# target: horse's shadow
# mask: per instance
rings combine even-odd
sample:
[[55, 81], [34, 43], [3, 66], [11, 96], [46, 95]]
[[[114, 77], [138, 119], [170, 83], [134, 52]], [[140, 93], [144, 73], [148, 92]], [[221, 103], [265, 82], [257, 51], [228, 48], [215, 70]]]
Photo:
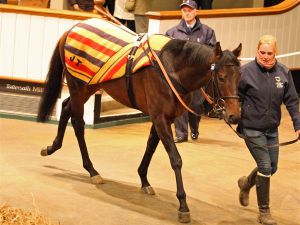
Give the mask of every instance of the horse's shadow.
[[[148, 217], [159, 219], [164, 224], [181, 224], [177, 220], [178, 201], [176, 197], [176, 192], [155, 187], [156, 195], [147, 195], [141, 192], [139, 185], [104, 178], [105, 183], [100, 185], [96, 185], [96, 189], [87, 189], [86, 184], [91, 185], [90, 179], [87, 175], [66, 170], [51, 166], [45, 166], [45, 167], [61, 171], [62, 173], [51, 174], [57, 179], [66, 180], [71, 180], [74, 185], [74, 190], [79, 194], [91, 198], [100, 202], [103, 202], [118, 206], [120, 208], [142, 214]], [[188, 202], [196, 208], [191, 208], [191, 224], [196, 225], [206, 225], [210, 224], [223, 225], [250, 225], [254, 222], [241, 217], [240, 217], [239, 212], [233, 212], [228, 210], [191, 197], [187, 197]], [[225, 220], [217, 221], [216, 216], [222, 218], [226, 218]], [[205, 221], [211, 221], [209, 222], [203, 222]]]

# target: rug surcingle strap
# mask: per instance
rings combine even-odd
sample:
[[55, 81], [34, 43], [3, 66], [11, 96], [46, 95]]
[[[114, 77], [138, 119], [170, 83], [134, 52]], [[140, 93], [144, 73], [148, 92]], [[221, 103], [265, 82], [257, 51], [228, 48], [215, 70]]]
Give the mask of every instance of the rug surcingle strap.
[[132, 75], [132, 64], [135, 57], [135, 54], [141, 44], [143, 43], [144, 39], [146, 39], [148, 38], [147, 34], [139, 34], [139, 35], [134, 43], [134, 45], [131, 50], [128, 56], [125, 73], [125, 78], [127, 93], [132, 107], [136, 109], [137, 107], [135, 96], [133, 90], [131, 75]]

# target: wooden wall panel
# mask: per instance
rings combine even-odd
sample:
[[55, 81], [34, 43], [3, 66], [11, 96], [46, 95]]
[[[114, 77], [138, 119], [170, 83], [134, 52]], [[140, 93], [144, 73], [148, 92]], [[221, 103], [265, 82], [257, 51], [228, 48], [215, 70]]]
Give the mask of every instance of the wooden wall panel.
[[0, 58], [1, 62], [0, 67], [0, 75], [20, 79], [27, 79], [40, 81], [44, 81], [49, 67], [49, 63], [54, 49], [60, 36], [79, 21], [61, 18], [53, 17], [38, 16], [26, 14], [4, 13], [0, 13]]
[[[55, 45], [62, 34], [69, 29], [80, 20], [87, 19], [94, 15], [78, 12], [48, 9], [34, 8], [6, 5], [0, 5], [0, 76], [10, 77], [12, 79], [21, 79], [33, 81], [44, 81], [48, 70], [49, 64]], [[202, 22], [214, 28], [216, 32], [217, 40], [220, 41], [223, 49], [232, 49], [238, 46], [239, 42], [243, 44], [242, 57], [254, 57], [258, 38], [263, 34], [272, 34], [277, 37], [278, 41], [280, 54], [300, 51], [300, 7], [299, 0], [286, 0], [282, 5], [282, 9], [277, 8], [261, 9], [256, 10], [252, 9], [204, 10], [199, 12]], [[162, 15], [150, 17], [149, 33], [165, 33], [167, 29], [178, 24], [180, 18], [179, 11], [172, 12], [165, 19]], [[84, 118], [87, 124], [93, 124], [94, 97], [93, 96], [85, 106], [85, 114]], [[290, 68], [300, 68], [300, 55], [279, 59]], [[65, 89], [62, 94], [63, 98], [58, 100], [56, 111], [59, 119], [61, 102], [68, 94]]]
[[[210, 18], [201, 18], [201, 21], [214, 29], [216, 33], [217, 40], [220, 42], [223, 49], [232, 49], [238, 46], [239, 42], [243, 44], [243, 49], [241, 57], [246, 58], [254, 57], [255, 55], [257, 44], [259, 37], [265, 34], [270, 34], [275, 36], [278, 40], [279, 54], [285, 54], [300, 51], [300, 4], [291, 10], [281, 14], [271, 15], [245, 16], [238, 17]], [[150, 33], [165, 33], [166, 30], [179, 23], [179, 19], [168, 19], [164, 20], [160, 20], [159, 26], [161, 27], [153, 26], [150, 21]], [[300, 66], [299, 55], [280, 59], [278, 60], [291, 68], [299, 68]], [[151, 21], [156, 22], [152, 18]]]
[[53, 50], [54, 50], [56, 45], [59, 38], [59, 24], [60, 22], [58, 18], [46, 18], [44, 24], [44, 29], [43, 31], [44, 35], [44, 39], [42, 49], [42, 59], [41, 64], [40, 79], [43, 81], [48, 71], [50, 61], [52, 56]]
[[1, 16], [1, 29], [0, 57], [0, 71], [1, 75], [11, 76], [12, 78], [13, 74], [13, 63], [15, 43], [15, 31], [16, 19], [17, 15], [16, 14], [6, 13], [2, 13]]
[[29, 33], [30, 33], [28, 46], [29, 50], [28, 59], [28, 72], [27, 76], [30, 76], [31, 79], [36, 80], [40, 80], [41, 76], [42, 66], [43, 46], [45, 35], [44, 36], [45, 21], [43, 17], [39, 16], [31, 16], [31, 20]]
[[[44, 80], [47, 72], [51, 56], [58, 39], [65, 32], [80, 20], [88, 18], [88, 14], [65, 11], [58, 11], [46, 9], [40, 9], [37, 12], [35, 8], [18, 7], [14, 8], [7, 5], [0, 5], [0, 12], [0, 75], [21, 78]], [[239, 10], [241, 15], [237, 16], [237, 9], [232, 9], [233, 16], [229, 16], [228, 11], [221, 10], [220, 13], [227, 14], [223, 17], [209, 15], [215, 15], [218, 10], [209, 10], [198, 14], [202, 16], [201, 21], [215, 29], [217, 40], [220, 41], [223, 49], [234, 49], [239, 43], [243, 44], [242, 56], [247, 58], [255, 56], [255, 51], [258, 39], [262, 34], [272, 34], [278, 38], [279, 54], [284, 54], [297, 51], [300, 51], [300, 4], [295, 0], [286, 0], [283, 6], [289, 5], [289, 2], [294, 2], [292, 9], [283, 11], [279, 13], [270, 14], [275, 9], [268, 9], [266, 14], [248, 9]], [[167, 29], [179, 23], [179, 17], [150, 17], [149, 33], [165, 33]], [[279, 60], [291, 68], [300, 68], [300, 55], [281, 59]], [[177, 13], [170, 12], [172, 15]]]
[[14, 38], [14, 45], [13, 64], [12, 73], [14, 77], [21, 78], [25, 78], [28, 73], [28, 59], [29, 47], [28, 49], [29, 38], [30, 32], [29, 34], [30, 26], [30, 17], [31, 16], [27, 15], [18, 14], [16, 17], [15, 33]]
[[[300, 13], [296, 13], [294, 16], [294, 23], [292, 25], [293, 29], [296, 29], [296, 31], [294, 35], [292, 35], [292, 39], [291, 40], [293, 44], [293, 49], [298, 49], [300, 52], [300, 42], [299, 44], [300, 36]], [[300, 63], [300, 56], [298, 56], [293, 58], [293, 65], [296, 65], [296, 62]]]

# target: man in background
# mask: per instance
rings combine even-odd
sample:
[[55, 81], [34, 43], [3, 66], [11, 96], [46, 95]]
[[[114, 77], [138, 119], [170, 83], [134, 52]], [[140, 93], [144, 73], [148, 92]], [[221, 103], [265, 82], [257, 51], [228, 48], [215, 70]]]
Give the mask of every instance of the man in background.
[[[180, 6], [182, 17], [183, 18], [178, 25], [170, 29], [166, 33], [166, 35], [178, 39], [187, 40], [213, 46], [216, 44], [216, 39], [214, 30], [206, 25], [202, 24], [199, 19], [196, 15], [197, 11], [197, 3], [193, 0], [185, 0]], [[188, 125], [190, 125], [191, 135], [192, 140], [198, 140], [199, 131], [198, 130], [201, 117], [195, 115], [191, 113], [186, 111], [182, 116], [176, 118], [174, 122], [175, 126], [175, 132], [176, 134], [175, 143], [179, 143], [188, 141]], [[200, 90], [195, 90], [190, 107], [193, 110], [198, 114], [202, 113], [201, 112], [201, 105], [203, 104], [204, 100], [203, 96], [201, 95]]]
[[145, 13], [151, 10], [153, 0], [136, 0], [134, 10], [135, 23], [136, 33], [147, 33], [148, 31], [148, 24], [149, 20], [146, 16]]
[[70, 4], [71, 5], [73, 10], [78, 11], [80, 11], [93, 12], [94, 8], [94, 0], [68, 0]]

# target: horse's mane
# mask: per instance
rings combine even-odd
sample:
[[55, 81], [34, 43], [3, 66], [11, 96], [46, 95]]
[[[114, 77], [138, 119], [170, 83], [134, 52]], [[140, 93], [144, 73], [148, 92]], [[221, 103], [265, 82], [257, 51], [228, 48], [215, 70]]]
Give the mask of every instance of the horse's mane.
[[211, 46], [194, 42], [185, 40], [173, 39], [167, 43], [163, 48], [161, 51], [162, 56], [165, 52], [171, 53], [174, 57], [179, 57], [182, 59], [184, 59], [184, 63], [188, 65], [193, 65], [197, 64], [199, 65], [203, 64], [207, 64], [209, 60], [213, 54], [213, 49]]
[[[185, 40], [173, 39], [167, 43], [163, 48], [161, 51], [161, 54], [164, 54], [164, 52], [168, 52], [170, 53], [175, 57], [180, 57], [180, 59], [184, 59], [184, 63], [188, 65], [192, 65], [199, 64], [199, 65], [208, 63], [214, 53], [213, 51], [213, 47], [212, 47], [208, 45]], [[237, 66], [240, 66], [240, 63], [236, 56], [230, 51], [229, 50], [225, 50], [222, 52], [223, 54], [218, 64], [221, 65], [228, 64], [232, 63]]]

